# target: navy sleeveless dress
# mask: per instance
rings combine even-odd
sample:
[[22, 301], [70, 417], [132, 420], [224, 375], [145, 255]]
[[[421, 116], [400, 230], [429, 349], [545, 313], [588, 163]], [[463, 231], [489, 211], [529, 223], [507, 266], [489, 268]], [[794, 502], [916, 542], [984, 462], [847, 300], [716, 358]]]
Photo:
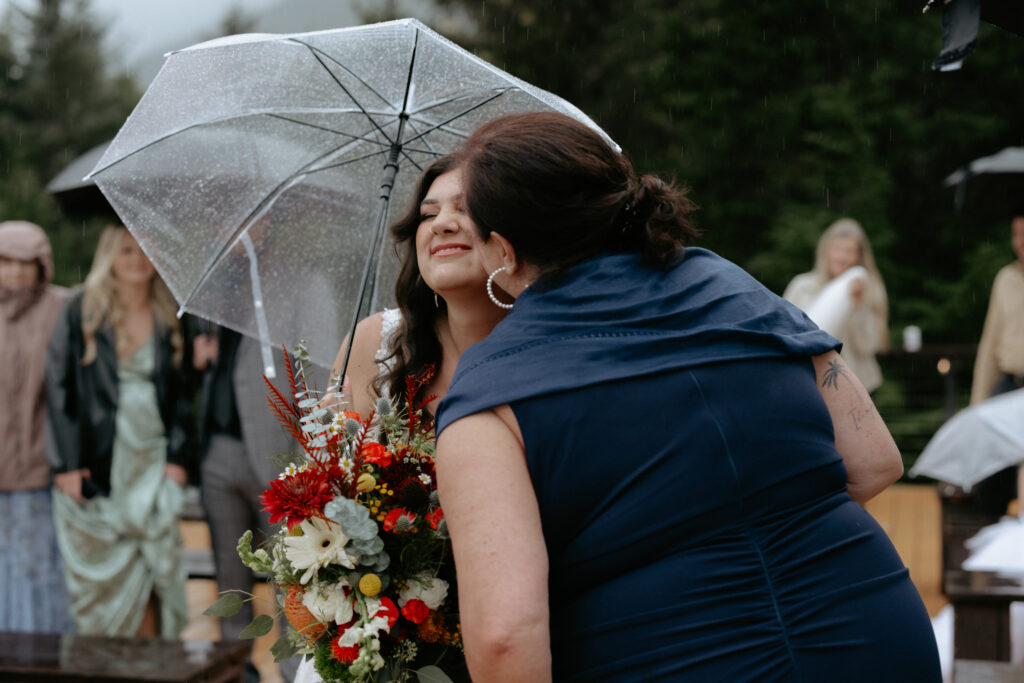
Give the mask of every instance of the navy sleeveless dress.
[[846, 470], [835, 448], [831, 419], [818, 390], [810, 357], [839, 344], [737, 267], [707, 251], [691, 248], [682, 264], [665, 273], [647, 268], [637, 256], [606, 256], [581, 265], [560, 282], [525, 293], [490, 338], [466, 351], [438, 417], [438, 433], [454, 420], [505, 403], [511, 405], [523, 434], [528, 466], [538, 500], [550, 562], [551, 639], [555, 681], [941, 681], [937, 651], [928, 616], [906, 570], [884, 532], [846, 493]]

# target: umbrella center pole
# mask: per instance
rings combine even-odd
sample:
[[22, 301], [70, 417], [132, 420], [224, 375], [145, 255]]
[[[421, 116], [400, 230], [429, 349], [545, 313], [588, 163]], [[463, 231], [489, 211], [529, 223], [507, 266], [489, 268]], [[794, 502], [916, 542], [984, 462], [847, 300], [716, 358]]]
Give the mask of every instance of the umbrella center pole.
[[375, 279], [376, 265], [379, 259], [379, 245], [387, 220], [389, 200], [399, 167], [398, 163], [402, 148], [401, 140], [407, 115], [403, 113], [400, 118], [398, 134], [395, 141], [391, 145], [380, 188], [380, 206], [377, 223], [370, 249], [365, 264], [359, 295], [347, 337], [346, 349], [342, 365], [338, 370], [337, 381], [332, 376], [330, 384], [336, 384], [339, 388], [343, 386], [349, 362], [355, 331], [359, 321], [364, 317], [363, 308], [371, 302], [375, 288]]
[[[401, 153], [402, 147], [401, 143], [396, 141], [391, 144], [387, 161], [384, 167], [384, 176], [381, 183], [381, 191], [380, 198], [386, 202], [389, 201], [392, 188], [394, 184], [399, 166], [398, 161]], [[399, 134], [398, 139], [401, 139], [401, 135], [405, 122], [408, 117], [404, 112], [400, 118]]]

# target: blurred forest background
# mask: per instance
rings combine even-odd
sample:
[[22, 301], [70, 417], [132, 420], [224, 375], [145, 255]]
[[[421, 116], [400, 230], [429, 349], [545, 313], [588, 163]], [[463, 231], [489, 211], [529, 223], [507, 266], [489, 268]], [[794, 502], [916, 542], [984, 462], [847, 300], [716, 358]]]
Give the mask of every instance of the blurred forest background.
[[[939, 73], [930, 68], [941, 46], [940, 13], [921, 14], [922, 0], [779, 0], [769, 3], [738, 3], [721, 0], [635, 0], [613, 3], [574, 0], [437, 0], [434, 9], [460, 19], [435, 28], [495, 65], [574, 102], [617, 140], [641, 170], [674, 177], [692, 188], [704, 236], [699, 242], [738, 263], [780, 294], [792, 275], [811, 269], [817, 236], [833, 219], [846, 215], [859, 219], [868, 232], [890, 296], [892, 342], [898, 347], [904, 325], [921, 326], [926, 345], [970, 345], [979, 338], [994, 272], [1014, 257], [1009, 245], [1009, 210], [1024, 194], [971, 202], [959, 213], [942, 178], [969, 161], [1024, 142], [1024, 38], [982, 22], [977, 49], [959, 72]], [[70, 160], [114, 135], [146, 87], [127, 74], [112, 71], [100, 45], [104, 27], [93, 17], [88, 0], [25, 1], [3, 21], [0, 49], [0, 219], [28, 219], [46, 227], [54, 244], [58, 282], [67, 285], [82, 281], [102, 220], [63, 214], [43, 188]], [[219, 34], [250, 31], [255, 20], [236, 8], [225, 18]], [[912, 403], [892, 371], [879, 403]], [[392, 17], [396, 3], [385, 2], [364, 12], [366, 22]], [[930, 429], [943, 418], [941, 405], [927, 420]]]

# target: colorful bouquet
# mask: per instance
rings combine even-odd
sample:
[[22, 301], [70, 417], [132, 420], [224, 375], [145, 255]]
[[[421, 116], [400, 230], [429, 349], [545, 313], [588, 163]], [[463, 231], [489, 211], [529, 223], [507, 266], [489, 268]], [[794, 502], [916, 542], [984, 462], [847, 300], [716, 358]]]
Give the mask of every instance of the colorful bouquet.
[[[279, 662], [298, 652], [315, 657], [315, 668], [325, 682], [406, 681], [415, 673], [421, 681], [450, 681], [437, 665], [447, 654], [446, 668], [463, 668], [450, 541], [436, 492], [433, 430], [421, 412], [432, 397], [417, 398], [433, 374], [408, 378], [405, 406], [397, 406], [381, 398], [369, 416], [323, 408], [317, 392], [308, 386], [304, 369], [311, 366], [304, 348], [296, 350], [296, 370], [289, 364], [287, 369], [294, 400], [281, 394], [269, 383], [268, 401], [284, 427], [302, 444], [303, 458], [288, 464], [261, 497], [272, 523], [283, 525], [265, 545], [253, 551], [251, 530], [238, 541], [239, 557], [253, 571], [266, 572], [279, 590], [279, 602], [292, 629], [271, 648]], [[206, 613], [224, 617], [238, 611], [244, 600], [238, 591], [225, 593]], [[243, 637], [256, 637], [270, 631], [274, 619], [262, 614], [243, 633]]]

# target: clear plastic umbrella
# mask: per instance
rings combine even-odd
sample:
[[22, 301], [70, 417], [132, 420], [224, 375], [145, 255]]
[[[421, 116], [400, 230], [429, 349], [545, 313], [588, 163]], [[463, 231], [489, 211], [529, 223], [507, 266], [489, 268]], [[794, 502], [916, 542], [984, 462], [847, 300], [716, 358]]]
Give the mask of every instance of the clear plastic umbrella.
[[466, 51], [413, 19], [295, 35], [252, 34], [217, 39], [172, 54], [90, 175], [140, 243], [184, 310], [270, 343], [292, 345], [303, 339], [314, 361], [329, 367], [345, 333], [364, 315], [388, 304], [396, 268], [394, 249], [383, 235], [392, 201], [404, 207], [420, 171], [434, 159], [455, 149], [480, 123], [508, 113], [557, 110], [601, 130], [572, 104], [515, 78]]
[[929, 442], [910, 471], [911, 476], [925, 476], [955, 484], [969, 491], [979, 481], [1007, 467], [1024, 462], [1024, 389], [1019, 389], [987, 400], [960, 411], [942, 426]]

